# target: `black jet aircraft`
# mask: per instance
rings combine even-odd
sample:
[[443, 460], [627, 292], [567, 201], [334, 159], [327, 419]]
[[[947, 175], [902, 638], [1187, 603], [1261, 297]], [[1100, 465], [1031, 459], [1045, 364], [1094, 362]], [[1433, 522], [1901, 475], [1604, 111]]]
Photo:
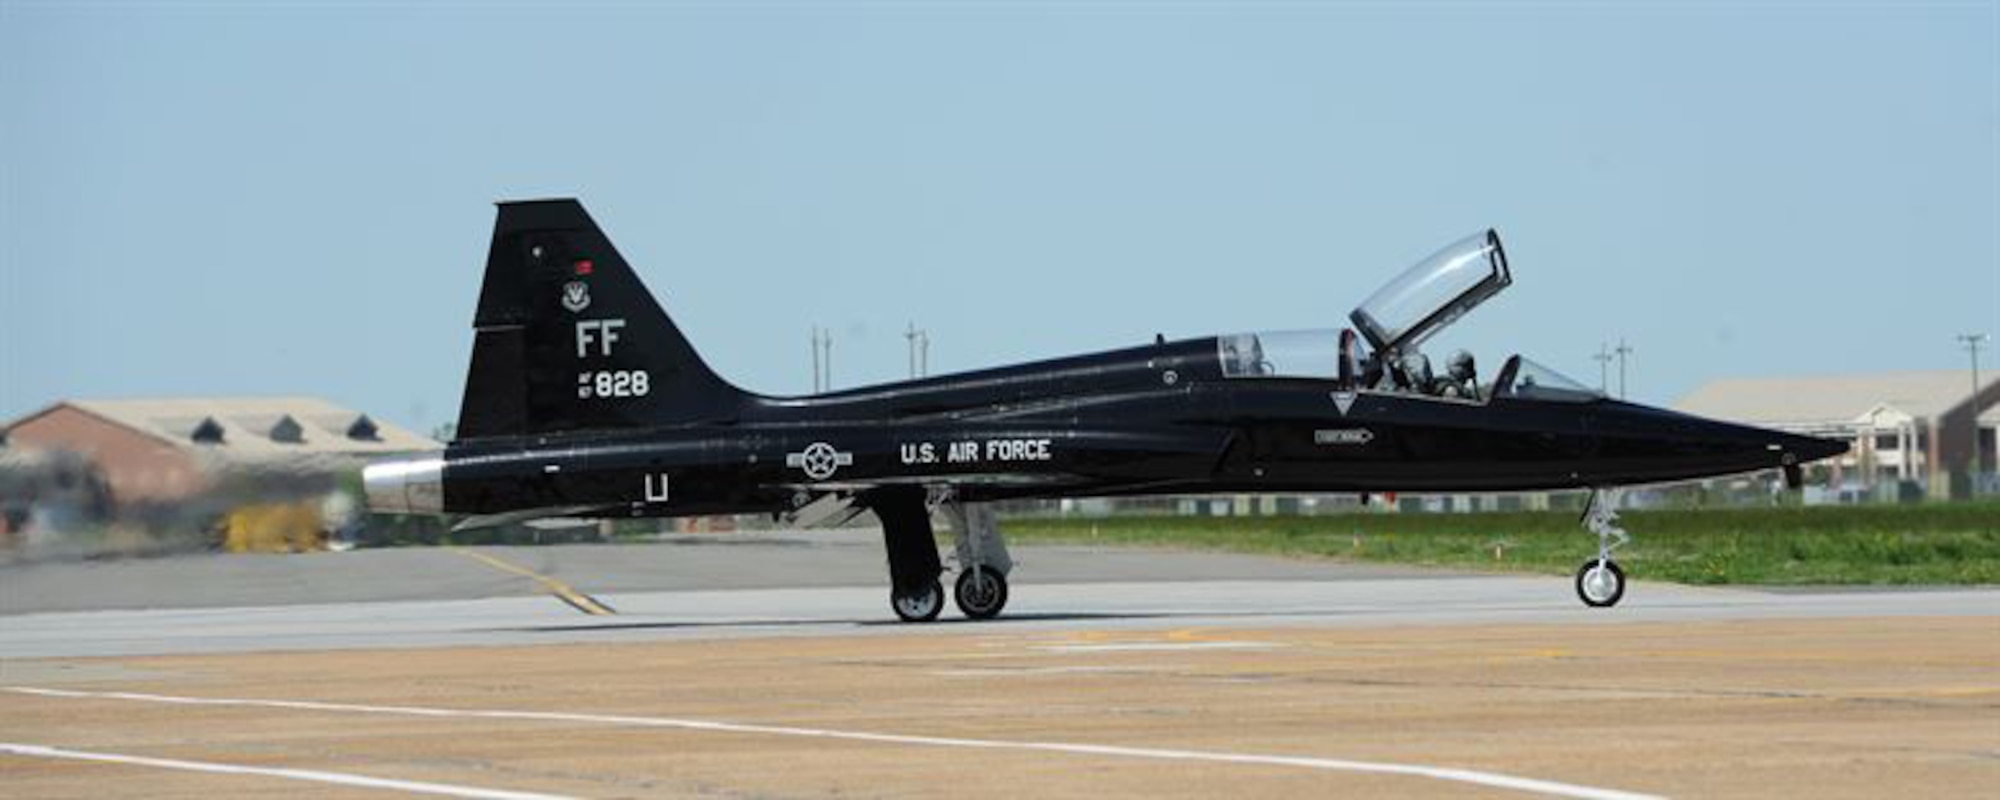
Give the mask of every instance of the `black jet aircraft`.
[[1415, 265], [1354, 309], [1349, 330], [1248, 333], [1149, 343], [1125, 349], [801, 397], [769, 397], [733, 387], [708, 366], [577, 201], [566, 199], [500, 203], [474, 322], [476, 333], [455, 439], [443, 453], [369, 466], [363, 482], [375, 512], [468, 515], [461, 527], [556, 517], [608, 518], [767, 513], [802, 525], [872, 511], [884, 531], [894, 613], [909, 621], [933, 620], [944, 606], [943, 563], [933, 538], [932, 515], [942, 510], [955, 533], [956, 603], [968, 618], [993, 618], [1007, 603], [1010, 560], [988, 504], [998, 500], [1206, 493], [1492, 492], [1581, 488], [1594, 490], [1583, 522], [1600, 544], [1576, 575], [1577, 594], [1590, 606], [1611, 606], [1625, 593], [1625, 574], [1611, 555], [1627, 538], [1603, 489], [1777, 468], [1796, 486], [1803, 463], [1845, 452], [1840, 442], [1727, 423], [1610, 399], [1516, 354], [1486, 378], [1462, 352], [1437, 372], [1419, 345], [1511, 283], [1508, 261], [1494, 231], [1473, 234]]

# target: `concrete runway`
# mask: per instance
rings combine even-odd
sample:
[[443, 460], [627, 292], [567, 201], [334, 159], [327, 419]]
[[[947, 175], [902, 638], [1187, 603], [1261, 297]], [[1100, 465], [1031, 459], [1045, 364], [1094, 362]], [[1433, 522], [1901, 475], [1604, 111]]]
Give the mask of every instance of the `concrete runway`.
[[[1766, 592], [1637, 583], [1616, 610], [1583, 609], [1565, 579], [1479, 575], [1259, 558], [1074, 548], [1020, 548], [1013, 605], [998, 622], [892, 623], [878, 544], [869, 531], [681, 538], [665, 545], [408, 550], [302, 556], [224, 556], [0, 567], [0, 780], [9, 796], [360, 794], [407, 792], [477, 797], [572, 796], [1260, 796], [2000, 796], [2000, 590]], [[567, 591], [618, 612], [592, 615], [557, 597]]]

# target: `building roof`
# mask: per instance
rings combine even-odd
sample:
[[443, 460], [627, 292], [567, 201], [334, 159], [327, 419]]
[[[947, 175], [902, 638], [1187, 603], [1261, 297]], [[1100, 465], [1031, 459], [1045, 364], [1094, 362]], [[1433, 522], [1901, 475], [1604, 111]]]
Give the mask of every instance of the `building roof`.
[[304, 458], [353, 457], [441, 449], [441, 443], [363, 414], [314, 397], [193, 397], [179, 398], [63, 401], [7, 425], [8, 430], [61, 408], [70, 407], [174, 445], [229, 462], [285, 462]]
[[[1931, 419], [1966, 403], [1971, 394], [1971, 378], [1967, 370], [1941, 370], [1829, 376], [1720, 379], [1702, 386], [1676, 403], [1675, 409], [1702, 416], [1756, 424], [1803, 426], [1833, 426], [1866, 423], [1872, 414], [1883, 408], [1919, 419]], [[2000, 381], [2000, 375], [1981, 371], [1980, 382], [1984, 393]], [[2000, 414], [2000, 408], [1988, 408], [1979, 417], [1983, 420]]]

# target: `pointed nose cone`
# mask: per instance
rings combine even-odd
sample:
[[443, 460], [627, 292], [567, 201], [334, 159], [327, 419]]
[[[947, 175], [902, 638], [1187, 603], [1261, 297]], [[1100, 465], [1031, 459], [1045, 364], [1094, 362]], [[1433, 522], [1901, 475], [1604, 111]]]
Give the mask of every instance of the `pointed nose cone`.
[[1780, 442], [1783, 452], [1794, 457], [1796, 463], [1801, 465], [1845, 454], [1850, 448], [1846, 442], [1820, 437], [1787, 434], [1783, 436], [1784, 441]]
[[1792, 472], [1802, 465], [1847, 452], [1847, 445], [1839, 441], [1693, 416], [1673, 411], [1613, 401], [1602, 402], [1592, 429], [1603, 437], [1603, 448], [1593, 476], [1607, 483], [1635, 483], [1707, 477], [1779, 468]]

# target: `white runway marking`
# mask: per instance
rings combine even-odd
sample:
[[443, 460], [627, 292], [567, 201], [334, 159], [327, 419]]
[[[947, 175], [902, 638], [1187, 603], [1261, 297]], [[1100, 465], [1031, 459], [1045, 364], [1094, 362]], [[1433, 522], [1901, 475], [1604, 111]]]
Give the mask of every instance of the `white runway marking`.
[[554, 722], [591, 723], [619, 726], [810, 738], [970, 749], [1048, 752], [1117, 758], [1217, 763], [1407, 776], [1589, 800], [1659, 800], [1657, 796], [1465, 769], [1385, 762], [1049, 742], [1029, 742], [889, 734], [670, 718], [508, 710], [476, 710], [255, 699], [206, 698], [119, 692], [100, 692], [27, 687], [4, 687], [4, 691], [47, 697], [120, 700], [199, 706], [229, 706], [440, 718], [497, 719]]
[[489, 789], [436, 783], [408, 781], [312, 770], [263, 767], [157, 758], [75, 750], [28, 744], [0, 742], [0, 753], [20, 756], [102, 762], [209, 773], [261, 776], [404, 792], [486, 800], [571, 800], [565, 796]]

